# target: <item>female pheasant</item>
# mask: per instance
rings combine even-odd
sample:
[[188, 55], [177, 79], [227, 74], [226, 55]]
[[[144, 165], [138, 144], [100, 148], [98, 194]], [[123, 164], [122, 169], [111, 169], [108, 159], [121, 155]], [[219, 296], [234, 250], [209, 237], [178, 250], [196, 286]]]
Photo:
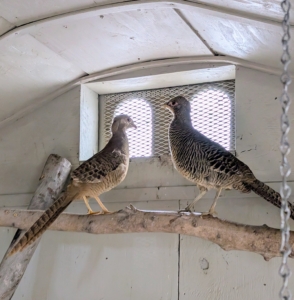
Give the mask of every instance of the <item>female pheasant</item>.
[[[217, 143], [211, 140], [193, 128], [190, 115], [190, 103], [183, 96], [177, 96], [163, 105], [173, 113], [173, 118], [169, 128], [169, 140], [170, 150], [174, 166], [180, 174], [197, 185], [200, 191], [199, 195], [184, 209], [191, 212], [191, 209], [198, 200], [202, 198], [207, 191], [212, 188], [217, 190], [213, 203], [208, 213], [202, 213], [214, 215], [217, 201], [222, 189], [233, 189], [238, 190], [244, 193], [248, 193], [252, 191], [277, 207], [281, 206], [281, 195], [256, 178], [248, 166], [238, 159], [232, 154]], [[294, 219], [294, 204], [288, 203], [291, 213], [291, 218]]]
[[[112, 136], [107, 145], [98, 153], [82, 164], [71, 173], [71, 182], [67, 188], [66, 192], [58, 198], [24, 234], [16, 243], [12, 249], [9, 256], [23, 249], [37, 239], [57, 218], [73, 200], [83, 199], [90, 213], [101, 214], [105, 214], [110, 213], [100, 200], [98, 196], [110, 190], [123, 181], [127, 173], [129, 164], [129, 145], [126, 130], [132, 127], [137, 128], [132, 119], [126, 115], [121, 115], [114, 118], [112, 126]], [[103, 211], [94, 213], [89, 205], [87, 197], [95, 198]]]

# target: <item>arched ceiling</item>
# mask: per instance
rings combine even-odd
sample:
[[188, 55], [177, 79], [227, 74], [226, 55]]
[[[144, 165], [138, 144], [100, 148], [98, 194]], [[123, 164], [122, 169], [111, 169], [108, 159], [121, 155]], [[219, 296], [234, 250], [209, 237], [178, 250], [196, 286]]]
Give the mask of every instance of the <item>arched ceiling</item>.
[[[197, 62], [223, 62], [242, 65], [266, 71], [273, 74], [279, 73], [280, 63], [282, 30], [280, 24], [282, 13], [278, 0], [250, 0], [246, 1], [220, 0], [190, 1], [122, 1], [58, 0], [45, 1], [37, 0], [1, 0], [0, 5], [0, 67], [0, 126], [4, 125], [28, 112], [37, 106], [59, 95], [76, 84], [138, 68], [150, 68], [164, 65]], [[291, 40], [291, 51], [294, 44]], [[291, 20], [294, 22], [294, 13]], [[294, 64], [290, 67], [294, 70]]]

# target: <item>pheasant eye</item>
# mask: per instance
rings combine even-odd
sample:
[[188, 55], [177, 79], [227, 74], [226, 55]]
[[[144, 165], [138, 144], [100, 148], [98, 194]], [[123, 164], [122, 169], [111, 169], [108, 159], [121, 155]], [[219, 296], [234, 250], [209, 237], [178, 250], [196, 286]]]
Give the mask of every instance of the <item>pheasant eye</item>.
[[130, 118], [128, 118], [127, 121], [130, 122]]
[[176, 103], [174, 100], [172, 103], [173, 107]]

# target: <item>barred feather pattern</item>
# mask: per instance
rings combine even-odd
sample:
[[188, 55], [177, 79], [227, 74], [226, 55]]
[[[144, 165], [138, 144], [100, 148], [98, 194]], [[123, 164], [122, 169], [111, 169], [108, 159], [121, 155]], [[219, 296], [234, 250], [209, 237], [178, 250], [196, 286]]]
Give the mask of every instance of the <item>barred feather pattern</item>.
[[[281, 198], [280, 194], [256, 178], [248, 166], [220, 145], [206, 137], [194, 128], [191, 121], [190, 112], [190, 104], [184, 97], [178, 96], [169, 101], [166, 105], [173, 113], [174, 117], [169, 128], [169, 145], [172, 158], [175, 168], [187, 179], [193, 182], [198, 186], [200, 190], [217, 189], [235, 189], [247, 194], [252, 191], [277, 207], [281, 208]], [[288, 202], [291, 213], [291, 218], [294, 219], [294, 205]]]
[[[264, 183], [256, 179], [253, 183], [249, 185], [252, 191], [274, 205], [279, 208], [281, 208], [281, 197], [279, 193], [274, 190]], [[293, 220], [294, 218], [294, 206], [292, 203], [288, 202], [288, 206], [290, 210], [290, 215]]]
[[184, 177], [193, 182], [208, 189], [221, 187], [225, 189], [230, 189], [234, 188], [243, 192], [248, 192], [250, 191], [247, 186], [243, 184], [244, 177], [249, 182], [253, 182], [255, 178], [252, 172], [244, 163], [240, 161], [233, 155], [218, 144], [212, 141], [202, 134], [193, 128], [191, 124], [184, 123], [176, 119], [170, 124], [169, 135], [170, 150], [175, 167]]
[[112, 129], [113, 135], [107, 144], [102, 150], [86, 161], [71, 173], [71, 182], [67, 188], [66, 192], [53, 203], [21, 238], [16, 242], [9, 255], [11, 255], [23, 249], [37, 239], [56, 219], [66, 208], [73, 200], [82, 199], [86, 197], [96, 198], [100, 195], [110, 190], [123, 181], [127, 173], [129, 164], [129, 146], [126, 131], [127, 128], [136, 127], [131, 118], [126, 115], [121, 115], [114, 118]]
[[44, 233], [47, 229], [57, 218], [66, 208], [74, 199], [74, 196], [70, 197], [67, 192], [59, 197], [42, 215], [20, 239], [18, 240], [9, 254], [9, 256], [23, 249], [31, 244]]

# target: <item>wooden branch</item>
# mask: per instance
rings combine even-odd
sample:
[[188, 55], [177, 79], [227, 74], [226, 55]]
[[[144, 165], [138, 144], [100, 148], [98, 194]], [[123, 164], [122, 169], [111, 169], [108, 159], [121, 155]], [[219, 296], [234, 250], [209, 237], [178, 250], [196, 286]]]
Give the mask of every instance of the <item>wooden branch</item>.
[[[281, 237], [279, 229], [271, 228], [265, 225], [261, 226], [254, 226], [244, 225], [222, 220], [209, 216], [200, 216], [196, 213], [186, 213], [155, 211], [145, 211], [137, 210], [133, 206], [109, 215], [87, 215], [63, 214], [51, 225], [50, 230], [85, 232], [95, 234], [154, 232], [176, 233], [203, 238], [217, 244], [225, 250], [237, 250], [248, 251], [258, 253], [268, 260], [274, 257], [280, 256], [279, 250]], [[24, 211], [18, 210], [2, 209], [0, 212], [0, 226], [28, 229], [33, 222], [41, 216], [42, 212], [36, 211]], [[291, 258], [294, 254], [294, 234], [292, 233], [290, 239], [290, 243], [292, 246], [292, 251]]]
[[[52, 153], [47, 160], [40, 178], [38, 187], [30, 203], [29, 208], [31, 210], [44, 210], [51, 205], [61, 192], [69, 174], [71, 167], [71, 163], [66, 159]], [[33, 243], [17, 255], [11, 256], [7, 256], [16, 240], [21, 236], [23, 230], [17, 230], [17, 231], [0, 265], [0, 300], [7, 300], [11, 299], [21, 279], [32, 256], [39, 242], [40, 238]]]

